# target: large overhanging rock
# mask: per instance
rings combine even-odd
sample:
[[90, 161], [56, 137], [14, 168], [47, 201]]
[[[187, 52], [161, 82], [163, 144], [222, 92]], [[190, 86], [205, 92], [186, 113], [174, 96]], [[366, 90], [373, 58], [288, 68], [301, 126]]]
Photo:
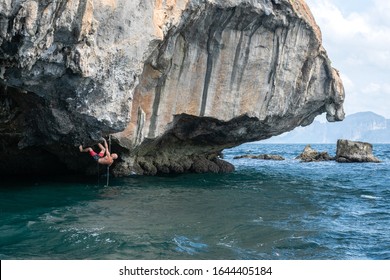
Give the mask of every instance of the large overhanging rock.
[[[0, 154], [7, 164], [0, 164], [0, 169], [12, 173], [32, 172], [65, 169], [96, 171], [96, 166], [77, 151], [78, 143], [93, 144], [103, 135], [113, 132], [113, 150], [119, 151], [120, 159], [112, 170], [118, 175], [127, 175], [134, 171], [143, 174], [178, 172], [218, 172], [232, 170], [231, 166], [218, 158], [222, 150], [245, 142], [264, 139], [311, 123], [317, 115], [326, 112], [328, 121], [342, 120], [344, 116], [343, 108], [344, 90], [337, 71], [333, 69], [322, 45], [320, 31], [304, 1], [271, 0], [216, 0], [136, 1], [116, 0], [21, 1], [2, 0], [0, 4], [0, 101], [3, 108], [0, 113], [0, 132], [2, 147]], [[22, 156], [27, 159], [26, 168], [17, 168]], [[39, 157], [39, 164], [29, 167]]]

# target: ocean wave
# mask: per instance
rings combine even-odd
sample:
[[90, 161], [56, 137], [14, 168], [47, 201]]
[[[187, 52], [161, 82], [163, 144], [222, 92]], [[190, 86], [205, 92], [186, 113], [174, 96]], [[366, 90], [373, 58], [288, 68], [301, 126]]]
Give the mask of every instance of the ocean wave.
[[382, 198], [383, 197], [379, 197], [370, 195], [362, 195], [359, 197], [372, 200], [381, 200]]
[[175, 236], [173, 239], [174, 243], [177, 245], [176, 249], [177, 251], [186, 253], [192, 255], [203, 252], [207, 250], [208, 246], [207, 244], [198, 242], [198, 238], [193, 241], [188, 238], [184, 236]]

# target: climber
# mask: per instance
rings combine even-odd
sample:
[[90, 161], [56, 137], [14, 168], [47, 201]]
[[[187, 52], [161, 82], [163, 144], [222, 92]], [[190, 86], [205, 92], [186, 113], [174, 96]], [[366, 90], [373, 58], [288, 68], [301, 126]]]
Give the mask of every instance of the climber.
[[111, 166], [114, 161], [118, 158], [118, 156], [115, 152], [111, 154], [106, 140], [103, 137], [104, 143], [104, 147], [99, 142], [98, 145], [101, 151], [97, 154], [93, 149], [89, 147], [85, 148], [81, 145], [79, 147], [80, 152], [89, 152], [89, 153], [99, 164]]

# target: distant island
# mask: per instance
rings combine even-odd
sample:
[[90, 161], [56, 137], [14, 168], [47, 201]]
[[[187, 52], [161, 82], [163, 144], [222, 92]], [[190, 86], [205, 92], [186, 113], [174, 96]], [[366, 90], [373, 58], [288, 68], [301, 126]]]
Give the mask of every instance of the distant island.
[[382, 116], [372, 112], [360, 112], [347, 116], [343, 122], [329, 123], [323, 123], [319, 121], [315, 121], [310, 125], [306, 127], [299, 127], [290, 132], [262, 141], [260, 143], [336, 143], [338, 139], [347, 139], [355, 141], [363, 141], [373, 143], [390, 143], [390, 120]]

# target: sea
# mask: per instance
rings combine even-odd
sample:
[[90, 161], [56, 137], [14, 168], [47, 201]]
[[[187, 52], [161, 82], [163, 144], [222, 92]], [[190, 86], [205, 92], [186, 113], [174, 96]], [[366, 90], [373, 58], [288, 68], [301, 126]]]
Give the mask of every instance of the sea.
[[[224, 159], [235, 165], [236, 171], [229, 174], [189, 174], [165, 176], [132, 176], [120, 178], [109, 178], [108, 185], [105, 177], [71, 177], [15, 179], [3, 179], [0, 183], [0, 259], [49, 260], [65, 259], [86, 260], [264, 260], [390, 260], [390, 145], [374, 144], [374, 154], [383, 161], [379, 163], [357, 163], [317, 162], [303, 163], [295, 159], [304, 149], [305, 144], [264, 144], [258, 142], [246, 144], [224, 151]], [[251, 159], [233, 159], [238, 155], [263, 153], [285, 156], [285, 161], [271, 161]], [[336, 145], [312, 145], [313, 149], [335, 155]]]

